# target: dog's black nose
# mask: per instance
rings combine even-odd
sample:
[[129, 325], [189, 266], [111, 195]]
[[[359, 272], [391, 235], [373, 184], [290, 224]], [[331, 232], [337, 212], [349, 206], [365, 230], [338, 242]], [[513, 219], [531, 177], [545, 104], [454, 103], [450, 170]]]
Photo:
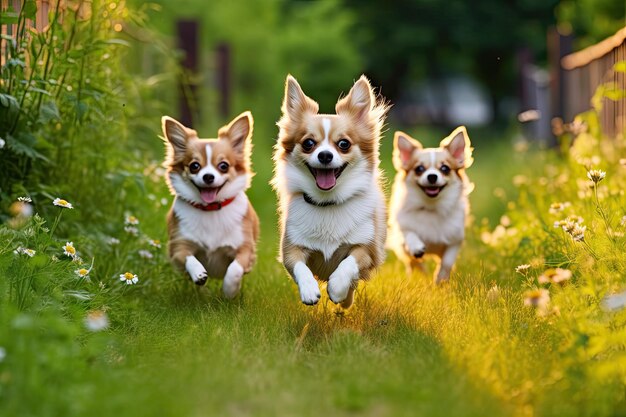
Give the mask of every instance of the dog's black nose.
[[318, 154], [318, 160], [323, 164], [328, 164], [332, 161], [333, 157], [333, 155], [331, 152], [327, 151], [323, 151]]
[[427, 177], [428, 182], [432, 184], [435, 184], [437, 182], [438, 178], [439, 177], [435, 174], [429, 174]]
[[203, 176], [203, 180], [205, 183], [210, 185], [211, 184], [214, 182], [215, 176], [212, 174], [206, 174], [204, 175]]

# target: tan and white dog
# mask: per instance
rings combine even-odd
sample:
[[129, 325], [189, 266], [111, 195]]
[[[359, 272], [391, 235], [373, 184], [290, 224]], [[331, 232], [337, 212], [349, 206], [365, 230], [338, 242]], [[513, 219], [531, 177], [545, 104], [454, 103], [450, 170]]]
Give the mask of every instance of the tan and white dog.
[[169, 236], [168, 252], [171, 260], [175, 266], [185, 269], [195, 284], [203, 286], [208, 276], [223, 278], [223, 292], [227, 298], [235, 297], [241, 289], [243, 275], [250, 271], [256, 259], [256, 244], [259, 233], [259, 223], [258, 218], [245, 193], [250, 184], [252, 176], [250, 157], [253, 120], [250, 112], [244, 112], [227, 125], [218, 130], [218, 139], [199, 139], [195, 130], [187, 128], [172, 118], [166, 116], [162, 117], [162, 129], [166, 139], [167, 155], [165, 163], [167, 167], [167, 184], [175, 198], [167, 219]]
[[275, 174], [272, 183], [278, 194], [280, 203], [281, 243], [281, 259], [286, 269], [298, 285], [301, 301], [308, 305], [315, 305], [321, 296], [317, 279], [328, 282], [327, 289], [330, 299], [346, 308], [352, 304], [354, 291], [360, 279], [365, 279], [385, 260], [384, 244], [386, 236], [386, 206], [380, 183], [379, 158], [379, 138], [387, 107], [384, 103], [377, 101], [368, 80], [363, 76], [356, 82], [348, 94], [335, 104], [336, 114], [319, 114], [317, 103], [305, 95], [295, 78], [287, 76], [281, 119], [277, 122], [280, 130], [274, 154]]
[[397, 172], [392, 189], [389, 225], [389, 246], [406, 265], [408, 271], [418, 268], [422, 270], [422, 259], [425, 254], [435, 254], [441, 259], [435, 275], [435, 282], [440, 283], [449, 279], [451, 271], [463, 242], [466, 220], [469, 210], [468, 195], [471, 191], [472, 185], [463, 171], [472, 164], [472, 148], [465, 127], [459, 127], [440, 143], [438, 148], [424, 148], [418, 141], [401, 132], [395, 132], [393, 160]]

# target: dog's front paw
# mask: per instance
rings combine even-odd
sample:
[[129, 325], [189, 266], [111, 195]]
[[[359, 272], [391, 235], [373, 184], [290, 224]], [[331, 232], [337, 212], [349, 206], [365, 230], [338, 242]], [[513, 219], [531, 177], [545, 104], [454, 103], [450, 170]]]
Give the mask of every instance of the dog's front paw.
[[193, 256], [188, 256], [186, 259], [185, 267], [190, 277], [195, 284], [200, 286], [205, 284], [207, 280], [208, 275], [206, 270], [202, 264]]
[[299, 289], [300, 297], [303, 304], [310, 305], [316, 305], [321, 297], [319, 286], [311, 271], [303, 262], [298, 262], [294, 268], [294, 277]]
[[235, 260], [229, 266], [225, 275], [223, 282], [223, 292], [226, 298], [231, 299], [235, 297], [239, 294], [241, 288], [243, 275], [244, 271], [243, 267]]
[[450, 271], [442, 269], [440, 269], [437, 273], [435, 277], [434, 281], [436, 285], [441, 285], [448, 282], [450, 277]]
[[426, 251], [426, 247], [424, 243], [414, 234], [409, 234], [406, 238], [405, 248], [408, 254], [417, 259], [423, 257]]
[[354, 282], [358, 280], [359, 276], [359, 270], [354, 257], [349, 255], [347, 258], [342, 261], [334, 272], [330, 275], [327, 288], [329, 297], [333, 303], [338, 304], [344, 301], [347, 297]]

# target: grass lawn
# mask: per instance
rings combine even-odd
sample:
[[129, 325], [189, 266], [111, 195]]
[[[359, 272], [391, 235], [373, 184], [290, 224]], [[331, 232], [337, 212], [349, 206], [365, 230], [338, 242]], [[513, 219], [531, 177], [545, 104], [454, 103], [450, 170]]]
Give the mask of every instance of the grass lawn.
[[[591, 380], [584, 352], [578, 352], [570, 324], [578, 312], [571, 301], [580, 290], [571, 285], [555, 291], [573, 307], [538, 317], [534, 308], [524, 306], [524, 291], [535, 285], [536, 275], [551, 265], [591, 268], [587, 255], [566, 236], [517, 206], [534, 194], [514, 189], [510, 180], [520, 169], [528, 172], [527, 182], [543, 180], [532, 170], [557, 169], [548, 155], [516, 154], [504, 138], [474, 137], [476, 162], [469, 172], [477, 187], [472, 197], [475, 218], [450, 284], [437, 288], [426, 275], [405, 276], [403, 267], [391, 256], [372, 281], [360, 286], [353, 309], [340, 311], [324, 296], [317, 307], [300, 305], [297, 289], [276, 260], [278, 239], [274, 196], [267, 184], [271, 173], [270, 148], [256, 145], [255, 162], [257, 174], [250, 194], [263, 222], [258, 264], [245, 280], [243, 295], [231, 302], [222, 298], [218, 280], [198, 289], [166, 263], [164, 247], [155, 251], [154, 259], [138, 259], [135, 250], [143, 244], [140, 238], [118, 234], [122, 242], [115, 247], [74, 236], [75, 244], [92, 248], [95, 265], [89, 281], [77, 280], [72, 262], [50, 260], [50, 254], [63, 258], [45, 231], [34, 231], [27, 240], [44, 253], [31, 258], [12, 254], [13, 246], [29, 232], [5, 230], [0, 265], [5, 278], [0, 283], [1, 305], [0, 342], [6, 355], [0, 365], [0, 414], [8, 416], [110, 415], [158, 415], [169, 416], [232, 415], [253, 416], [362, 415], [383, 416], [414, 415], [434, 416], [509, 415], [611, 415], [623, 399], [619, 378]], [[164, 240], [165, 186], [157, 178], [149, 195], [134, 205], [142, 232]], [[111, 325], [102, 332], [88, 332], [82, 324], [86, 313], [94, 308], [106, 311]], [[125, 286], [116, 277], [131, 268], [141, 279], [136, 286]], [[516, 274], [515, 266], [531, 261], [533, 274]], [[383, 144], [384, 166], [389, 174], [390, 139]], [[422, 132], [428, 145], [444, 135]], [[528, 205], [546, 214], [550, 199], [546, 203]], [[60, 225], [74, 213], [65, 209]], [[537, 163], [531, 170], [524, 166], [529, 159]], [[505, 209], [511, 217], [499, 221]], [[121, 231], [123, 219], [115, 219]]]

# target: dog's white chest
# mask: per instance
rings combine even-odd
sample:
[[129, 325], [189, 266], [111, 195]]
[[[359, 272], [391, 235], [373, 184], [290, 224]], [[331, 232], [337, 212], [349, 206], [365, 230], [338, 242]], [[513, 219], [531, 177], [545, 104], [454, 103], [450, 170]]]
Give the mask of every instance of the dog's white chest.
[[377, 190], [372, 190], [361, 196], [357, 196], [338, 206], [318, 207], [305, 202], [302, 197], [296, 197], [289, 203], [286, 224], [286, 234], [289, 240], [293, 244], [322, 252], [327, 261], [342, 244], [367, 244], [373, 242], [375, 235], [375, 214], [379, 205], [384, 204]]
[[242, 221], [247, 211], [249, 202], [245, 193], [241, 192], [236, 197], [233, 202], [219, 210], [213, 211], [204, 211], [197, 209], [182, 201], [176, 200], [174, 204], [174, 212], [179, 222], [179, 233], [182, 238], [190, 240], [204, 247], [209, 251], [222, 247], [229, 247], [236, 248], [240, 247], [243, 241]]

